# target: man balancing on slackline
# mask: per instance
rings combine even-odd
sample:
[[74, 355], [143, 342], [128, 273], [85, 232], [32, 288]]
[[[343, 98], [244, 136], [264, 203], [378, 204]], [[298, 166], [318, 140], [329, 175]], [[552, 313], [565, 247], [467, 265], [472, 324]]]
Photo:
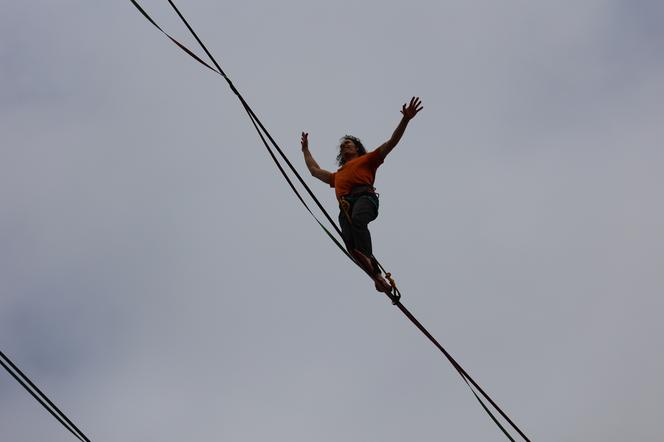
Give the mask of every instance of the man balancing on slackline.
[[301, 145], [307, 167], [313, 176], [335, 188], [336, 195], [340, 206], [339, 222], [341, 227], [343, 240], [349, 252], [368, 273], [374, 277], [376, 290], [387, 293], [391, 293], [391, 286], [383, 277], [372, 252], [371, 236], [367, 225], [377, 217], [379, 201], [374, 187], [375, 173], [386, 157], [399, 142], [409, 122], [422, 108], [420, 99], [414, 96], [408, 104], [404, 104], [401, 110], [402, 118], [390, 139], [374, 150], [368, 153], [358, 138], [348, 135], [341, 137], [337, 159], [339, 169], [333, 173], [323, 169], [315, 161], [308, 148], [308, 133], [302, 132]]

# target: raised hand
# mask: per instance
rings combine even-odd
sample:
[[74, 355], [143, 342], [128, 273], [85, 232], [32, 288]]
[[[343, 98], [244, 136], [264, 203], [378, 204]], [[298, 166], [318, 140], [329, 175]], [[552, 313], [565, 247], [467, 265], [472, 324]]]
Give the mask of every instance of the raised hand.
[[308, 148], [308, 133], [304, 132], [302, 132], [301, 137], [301, 142], [302, 150], [307, 150]]
[[404, 104], [402, 107], [401, 112], [405, 118], [409, 120], [413, 118], [423, 108], [420, 101], [419, 97], [413, 97], [408, 105]]

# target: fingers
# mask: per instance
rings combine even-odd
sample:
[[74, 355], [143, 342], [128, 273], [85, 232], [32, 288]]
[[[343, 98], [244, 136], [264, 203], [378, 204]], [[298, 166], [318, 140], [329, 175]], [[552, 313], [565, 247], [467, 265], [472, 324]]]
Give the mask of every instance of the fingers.
[[308, 147], [308, 133], [304, 132], [302, 132], [301, 137], [301, 142], [302, 148], [304, 148]]
[[420, 98], [418, 97], [412, 97], [409, 103], [402, 106], [401, 113], [409, 119], [414, 117], [419, 111], [423, 109]]
[[412, 97], [409, 103], [402, 106], [403, 109], [409, 108], [413, 108], [414, 109], [420, 106], [421, 106], [421, 101], [419, 97]]

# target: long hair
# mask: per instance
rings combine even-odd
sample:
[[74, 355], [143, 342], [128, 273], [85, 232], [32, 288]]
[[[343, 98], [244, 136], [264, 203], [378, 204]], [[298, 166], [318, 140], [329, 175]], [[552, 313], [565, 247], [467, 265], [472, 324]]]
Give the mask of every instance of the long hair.
[[346, 163], [341, 153], [341, 145], [344, 141], [349, 140], [353, 142], [357, 148], [358, 157], [368, 153], [359, 138], [351, 135], [346, 135], [339, 139], [339, 152], [336, 158], [339, 167], [343, 166]]

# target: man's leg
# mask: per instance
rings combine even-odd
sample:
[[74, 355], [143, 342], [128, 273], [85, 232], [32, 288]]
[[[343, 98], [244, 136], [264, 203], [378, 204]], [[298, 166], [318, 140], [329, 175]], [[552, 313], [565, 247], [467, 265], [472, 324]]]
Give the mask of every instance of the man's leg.
[[351, 217], [352, 223], [348, 222], [347, 218], [344, 213], [340, 217], [340, 221], [342, 228], [347, 226], [351, 239], [345, 243], [359, 264], [374, 275], [376, 290], [385, 293], [391, 293], [392, 288], [388, 282], [382, 277], [382, 273], [372, 253], [371, 237], [368, 228], [368, 223], [372, 221], [377, 217], [378, 211], [378, 202], [374, 197], [362, 196], [357, 199], [352, 206], [351, 211]]
[[353, 237], [352, 227], [348, 219], [348, 216], [341, 209], [338, 219], [342, 234], [342, 238], [347, 249], [350, 253], [355, 247]]
[[361, 196], [354, 202], [352, 209], [352, 224], [351, 229], [354, 248], [370, 258], [372, 257], [372, 247], [371, 236], [367, 225], [376, 218], [378, 213], [377, 203], [369, 196]]

